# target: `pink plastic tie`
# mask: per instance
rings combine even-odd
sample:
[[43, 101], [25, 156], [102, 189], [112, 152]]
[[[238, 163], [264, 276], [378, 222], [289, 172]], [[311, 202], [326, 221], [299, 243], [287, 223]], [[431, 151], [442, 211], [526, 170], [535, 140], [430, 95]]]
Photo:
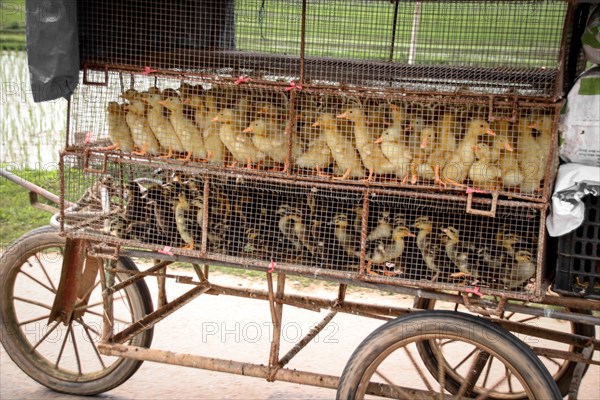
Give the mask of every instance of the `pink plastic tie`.
[[242, 76], [238, 77], [234, 83], [236, 84], [234, 85], [240, 85], [238, 84], [246, 83], [250, 82], [251, 79], [249, 77], [245, 76]]
[[285, 89], [285, 91], [298, 90], [302, 90], [302, 85], [300, 84], [298, 84], [294, 81], [293, 80], [290, 84], [290, 86]]
[[172, 249], [173, 248], [169, 246], [165, 246], [162, 250], [158, 250], [159, 253], [168, 255], [172, 256], [175, 254], [171, 251]]
[[85, 133], [85, 137], [84, 139], [85, 143], [90, 143], [93, 139], [94, 135], [92, 131], [86, 131]]
[[468, 187], [466, 190], [466, 193], [469, 194], [473, 193], [482, 194], [487, 194], [488, 192], [484, 190], [478, 189], [476, 189]]
[[484, 296], [483, 295], [480, 291], [480, 287], [478, 286], [477, 286], [473, 288], [475, 289], [468, 289], [468, 287], [465, 291], [468, 293], [470, 293], [476, 295], [480, 297]]
[[276, 266], [276, 262], [272, 259], [271, 258], [271, 262], [270, 262], [268, 271], [269, 273], [273, 273], [275, 270]]
[[142, 75], [147, 75], [151, 73], [158, 72], [157, 70], [152, 69], [148, 66], [145, 66], [142, 72]]

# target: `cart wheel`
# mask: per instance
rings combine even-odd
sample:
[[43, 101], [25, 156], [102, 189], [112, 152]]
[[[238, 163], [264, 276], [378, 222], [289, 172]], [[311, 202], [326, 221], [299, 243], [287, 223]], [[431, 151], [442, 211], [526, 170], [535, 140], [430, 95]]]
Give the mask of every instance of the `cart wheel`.
[[[525, 323], [537, 327], [563, 331], [588, 337], [595, 337], [595, 327], [591, 325], [558, 321], [552, 318], [547, 318], [509, 312], [504, 312], [500, 318]], [[574, 371], [578, 363], [562, 359], [543, 356], [539, 358], [553, 377], [562, 395], [567, 396]], [[436, 373], [438, 367], [437, 354], [432, 347], [445, 346], [452, 346], [452, 343], [447, 343], [437, 340], [419, 342], [419, 353], [430, 373]], [[525, 336], [521, 335], [521, 339], [527, 344], [534, 347], [549, 348], [566, 351], [573, 353], [581, 353], [583, 348], [543, 339], [532, 336]], [[432, 310], [437, 309], [443, 309], [464, 312], [469, 312], [464, 306], [458, 304], [421, 298], [416, 304], [416, 308]], [[450, 368], [445, 379], [446, 387], [451, 393], [456, 393], [461, 384], [463, 378], [460, 373]], [[511, 390], [501, 392], [493, 391], [488, 395], [494, 399], [508, 399], [515, 400], [528, 398], [524, 392]], [[491, 371], [494, 367], [497, 361], [492, 357], [487, 361]], [[475, 393], [479, 391], [478, 387], [474, 389]], [[585, 364], [586, 371], [590, 365]], [[585, 312], [578, 309], [578, 312]]]
[[[135, 360], [101, 356], [94, 345], [100, 339], [102, 328], [102, 301], [100, 284], [98, 276], [91, 296], [81, 317], [77, 317], [67, 326], [59, 322], [47, 323], [60, 277], [65, 241], [53, 227], [48, 226], [31, 231], [13, 243], [0, 259], [0, 336], [2, 344], [11, 358], [27, 375], [41, 384], [60, 392], [78, 395], [92, 395], [107, 391], [121, 384], [134, 374], [142, 362]], [[122, 330], [134, 320], [142, 317], [153, 310], [150, 294], [146, 285], [142, 280], [114, 294], [115, 331]], [[137, 346], [150, 347], [153, 332], [150, 328], [132, 339], [131, 343]], [[121, 257], [118, 262], [121, 268], [138, 270], [130, 259]], [[128, 276], [116, 276], [117, 282]]]
[[[403, 399], [426, 398], [443, 397], [453, 394], [457, 396], [470, 398], [475, 394], [470, 390], [474, 387], [498, 390], [509, 385], [517, 386], [530, 399], [561, 399], [560, 394], [551, 376], [532, 350], [507, 331], [481, 318], [466, 314], [447, 311], [423, 311], [409, 314], [386, 323], [368, 336], [353, 353], [342, 374], [337, 393], [337, 399], [361, 399], [374, 390], [381, 390], [386, 397]], [[443, 379], [447, 374], [448, 363], [439, 363], [437, 370], [431, 375], [419, 356], [417, 347], [422, 341], [438, 340], [455, 343], [455, 347], [436, 347], [445, 359], [462, 360], [465, 354], [472, 354], [474, 358], [460, 366], [460, 372], [469, 373], [470, 379], [463, 380], [463, 386], [455, 393], [448, 393]], [[487, 382], [482, 382], [484, 369], [490, 356], [498, 360], [497, 368], [487, 374]], [[489, 398], [488, 393], [482, 392], [477, 395], [482, 399]]]

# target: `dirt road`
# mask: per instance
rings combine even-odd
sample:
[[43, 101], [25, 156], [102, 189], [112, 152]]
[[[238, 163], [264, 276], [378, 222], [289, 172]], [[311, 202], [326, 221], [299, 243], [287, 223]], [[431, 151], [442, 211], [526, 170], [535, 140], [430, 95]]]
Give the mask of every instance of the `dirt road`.
[[[266, 302], [231, 297], [203, 295], [156, 326], [152, 348], [191, 353], [263, 364], [268, 362], [269, 339], [271, 330], [269, 309]], [[335, 391], [331, 390], [281, 382], [269, 383], [260, 379], [146, 362], [131, 379], [119, 387], [98, 397], [104, 399], [328, 399], [335, 398]], [[290, 363], [288, 367], [309, 370], [325, 374], [339, 375], [352, 352], [365, 337], [384, 322], [360, 317], [338, 314], [330, 325]], [[30, 379], [18, 369], [2, 348], [0, 371], [0, 396], [1, 400], [16, 399], [74, 399], [78, 397], [57, 394], [46, 389]], [[326, 314], [286, 307], [284, 311], [282, 350], [282, 355]], [[349, 295], [355, 300], [411, 306], [413, 300], [400, 298], [396, 295], [383, 295], [371, 292], [354, 292]], [[580, 399], [598, 399], [600, 367], [591, 366], [581, 388]], [[335, 297], [335, 288], [312, 287], [307, 288], [297, 283], [285, 289]], [[228, 276], [216, 276], [212, 279], [226, 280], [230, 285], [263, 287], [261, 282]], [[190, 286], [173, 284], [168, 293], [175, 298]], [[150, 284], [151, 291], [156, 299], [156, 288]]]

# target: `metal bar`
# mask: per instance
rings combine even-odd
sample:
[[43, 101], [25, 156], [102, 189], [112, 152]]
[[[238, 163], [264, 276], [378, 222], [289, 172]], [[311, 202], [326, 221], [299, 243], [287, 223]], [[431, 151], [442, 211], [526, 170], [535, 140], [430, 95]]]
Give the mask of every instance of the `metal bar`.
[[126, 341], [132, 337], [152, 327], [157, 323], [185, 305], [198, 296], [210, 289], [210, 285], [206, 283], [205, 284], [197, 286], [180, 296], [164, 306], [157, 309], [143, 318], [111, 337], [111, 342], [116, 343], [121, 343]]
[[[114, 318], [113, 311], [113, 299], [112, 294], [104, 294], [102, 299], [103, 303], [103, 318], [101, 342], [104, 343], [108, 342], [109, 338], [113, 336]], [[115, 280], [110, 277], [115, 275], [104, 265], [99, 270], [102, 289], [105, 293], [107, 288], [111, 287]], [[110, 260], [106, 260], [105, 263], [111, 264], [115, 261]]]
[[[166, 265], [157, 270], [157, 275], [158, 297], [158, 308], [161, 308], [168, 304], [168, 300], [166, 290], [166, 275], [165, 277], [166, 269]], [[155, 261], [159, 263], [161, 262]]]
[[[285, 287], [286, 274], [278, 271], [277, 280], [277, 288], [274, 300], [274, 305], [271, 309], [272, 313], [273, 331], [273, 335], [269, 360], [269, 368], [270, 372], [267, 381], [274, 381], [274, 377], [278, 369], [280, 368], [278, 363], [281, 340], [282, 320], [283, 304], [283, 299]], [[269, 290], [269, 294], [271, 298], [273, 297], [272, 288], [272, 282]]]
[[307, 0], [302, 0], [301, 30], [300, 52], [299, 57], [299, 66], [300, 84], [304, 86], [305, 80], [305, 54], [306, 32], [306, 24], [307, 4]]
[[210, 178], [208, 175], [204, 175], [203, 200], [203, 217], [201, 231], [202, 231], [201, 244], [201, 254], [207, 254], [208, 238], [209, 214], [210, 200], [209, 202], [210, 194], [210, 185], [209, 187]]
[[393, 62], [394, 54], [394, 49], [396, 37], [397, 23], [399, 6], [399, 2], [400, 1], [396, 0], [394, 2], [394, 13], [392, 26], [392, 30], [390, 47], [389, 58], [388, 60], [390, 63]]
[[[585, 365], [600, 365], [600, 361], [594, 360], [590, 357], [583, 354], [575, 353], [554, 349], [546, 348], [532, 347], [535, 354], [539, 356], [553, 358], [557, 358], [574, 362], [581, 363]], [[593, 351], [593, 346], [588, 347], [594, 352]], [[585, 348], [584, 351], [585, 352], [588, 348]]]
[[367, 248], [366, 244], [368, 225], [369, 208], [370, 204], [369, 200], [370, 194], [368, 190], [363, 193], [363, 199], [362, 210], [360, 242], [359, 265], [359, 271], [358, 275], [359, 279], [366, 275], [366, 252]]
[[[61, 204], [61, 200], [60, 197], [33, 183], [26, 180], [11, 172], [4, 168], [0, 167], [0, 176], [5, 178], [14, 183], [21, 186], [29, 191], [41, 196], [50, 201], [56, 204]], [[75, 205], [67, 201], [65, 206], [69, 207]]]
[[[568, 400], [574, 400], [578, 398], [578, 393], [581, 382], [585, 373], [586, 362], [580, 361], [576, 366], [574, 370], [572, 381], [569, 389], [568, 396]], [[582, 357], [587, 360], [591, 360], [593, 354], [593, 350], [591, 346], [584, 348], [582, 353]]]
[[337, 311], [330, 311], [317, 325], [313, 326], [305, 336], [291, 349], [280, 359], [277, 365], [277, 369], [281, 368], [289, 363], [290, 360], [296, 355], [317, 336], [334, 317], [337, 313]]
[[171, 263], [168, 261], [161, 261], [149, 269], [142, 271], [135, 271], [129, 270], [115, 269], [114, 272], [126, 272], [133, 275], [110, 288], [107, 288], [105, 292], [107, 294], [111, 294], [123, 289], [128, 286], [129, 286], [138, 281], [143, 279], [147, 276], [154, 275], [154, 272], [159, 270]]
[[[463, 300], [461, 296], [454, 294], [439, 292], [440, 286], [429, 282], [419, 282], [420, 287], [404, 286], [405, 282], [397, 280], [392, 284], [388, 278], [375, 276], [370, 276], [364, 280], [357, 280], [355, 272], [334, 271], [311, 267], [298, 267], [281, 263], [277, 265], [278, 269], [294, 275], [307, 277], [313, 279], [343, 283], [354, 286], [386, 291], [406, 295], [440, 300], [463, 305]], [[232, 257], [223, 257], [219, 260], [213, 259], [200, 260], [196, 258], [179, 255], [171, 256], [148, 251], [132, 250], [124, 250], [122, 254], [134, 257], [151, 258], [184, 262], [209, 262], [213, 265], [218, 265], [231, 268], [264, 271], [268, 268], [267, 262], [253, 262], [249, 260]], [[586, 314], [542, 308], [538, 306], [525, 306], [508, 302], [505, 306], [505, 310], [551, 318], [562, 319], [574, 322], [595, 325], [600, 325], [600, 319]], [[539, 305], [556, 305], [568, 307], [572, 309], [581, 309], [593, 311], [600, 311], [600, 301], [589, 299], [566, 298], [550, 296], [545, 296], [543, 300], [535, 302], [530, 297], [515, 295], [510, 298], [521, 299]], [[503, 297], [507, 293], [497, 293]], [[474, 300], [474, 305], [479, 301]], [[415, 285], [415, 281], [409, 284]]]
[[[150, 349], [134, 346], [118, 344], [98, 344], [98, 350], [102, 355], [113, 356], [190, 367], [201, 369], [266, 379], [270, 375], [268, 366], [189, 354], [183, 354], [162, 350]], [[274, 378], [279, 381], [336, 389], [339, 383], [339, 377], [299, 370], [283, 368], [276, 371]], [[386, 397], [392, 397], [397, 391], [389, 385], [369, 383], [367, 394]], [[402, 388], [415, 397], [424, 398], [431, 397], [429, 392], [408, 388]], [[453, 399], [450, 395], [444, 399]]]

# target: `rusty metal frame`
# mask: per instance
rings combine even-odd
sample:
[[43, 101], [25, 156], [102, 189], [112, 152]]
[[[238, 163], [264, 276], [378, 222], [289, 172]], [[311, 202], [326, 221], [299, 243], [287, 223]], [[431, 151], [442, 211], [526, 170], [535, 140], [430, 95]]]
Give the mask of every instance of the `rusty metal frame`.
[[[214, 285], [205, 280], [195, 281], [189, 277], [162, 272], [169, 264], [163, 261], [143, 272], [139, 272], [115, 268], [110, 269], [109, 273], [126, 273], [133, 276], [112, 288], [108, 287], [104, 295], [109, 298], [114, 291], [132, 284], [141, 277], [152, 276], [163, 276], [194, 286], [188, 292], [158, 309], [117, 334], [105, 337], [98, 349], [101, 354], [216, 371], [263, 378], [269, 381], [285, 381], [335, 389], [339, 381], [339, 377], [314, 373], [309, 371], [288, 369], [284, 367], [340, 312], [386, 320], [420, 310], [402, 307], [384, 306], [346, 301], [345, 296], [347, 284], [340, 283], [336, 297], [329, 299], [284, 293], [286, 273], [277, 272], [277, 287], [274, 288], [272, 273], [266, 273], [266, 282], [267, 290], [262, 290]], [[144, 330], [150, 328], [192, 299], [203, 293], [213, 295], [227, 295], [267, 301], [274, 326], [268, 365], [263, 365], [191, 354], [183, 354], [157, 349], [146, 349], [125, 344], [130, 339]], [[329, 313], [320, 321], [283, 356], [279, 357], [279, 348], [281, 337], [280, 329], [284, 305], [292, 306], [317, 312], [329, 308]], [[524, 323], [497, 318], [483, 317], [490, 322], [495, 323], [513, 332], [551, 340], [574, 346], [584, 347], [590, 351], [600, 350], [600, 340], [570, 333], [558, 332], [545, 328], [533, 327]], [[592, 360], [587, 354], [573, 354], [565, 351], [531, 347], [537, 355], [559, 358], [585, 364], [600, 365], [600, 362]], [[384, 385], [372, 385], [368, 388], [371, 394], [385, 395], [389, 389]], [[513, 309], [519, 312], [528, 306]], [[512, 309], [511, 305], [507, 303], [507, 309]], [[600, 325], [600, 318], [595, 321]]]

